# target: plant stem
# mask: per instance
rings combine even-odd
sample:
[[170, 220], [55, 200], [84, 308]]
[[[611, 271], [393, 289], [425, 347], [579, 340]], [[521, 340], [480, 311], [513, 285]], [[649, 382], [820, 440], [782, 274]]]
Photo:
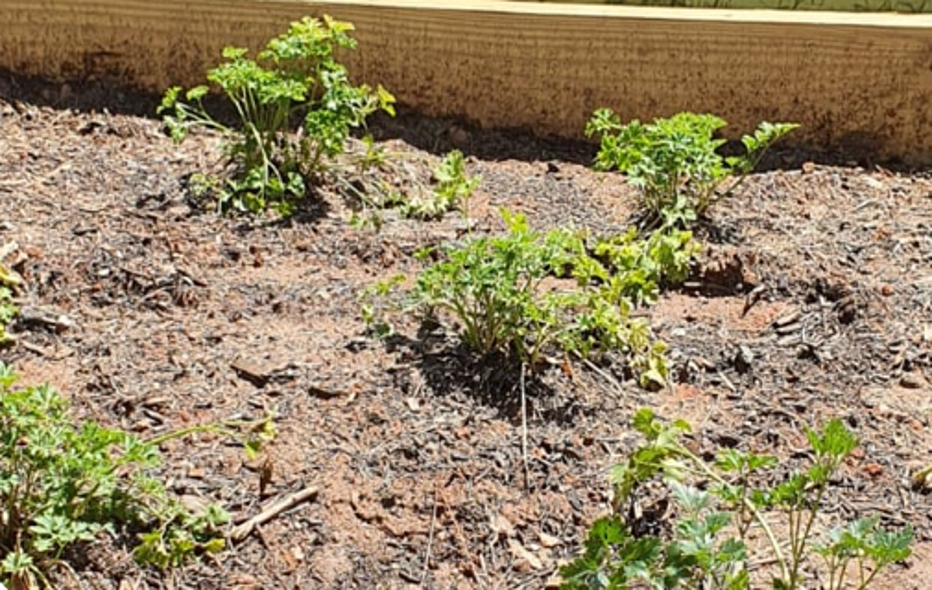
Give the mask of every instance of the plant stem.
[[[786, 558], [774, 533], [769, 524], [751, 500], [746, 497], [742, 499], [742, 503], [750, 512], [763, 530], [774, 553], [774, 556], [780, 567], [781, 575], [785, 578], [789, 577], [790, 571], [786, 561]], [[727, 486], [727, 482], [717, 473], [708, 466], [708, 464], [690, 451], [678, 444], [678, 451], [700, 469], [701, 472], [717, 483]]]

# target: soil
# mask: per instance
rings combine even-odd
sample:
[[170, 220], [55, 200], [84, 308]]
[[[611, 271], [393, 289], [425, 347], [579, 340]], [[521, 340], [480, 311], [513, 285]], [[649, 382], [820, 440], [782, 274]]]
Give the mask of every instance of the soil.
[[[126, 545], [101, 537], [59, 582], [64, 588], [542, 588], [554, 583], [556, 567], [578, 553], [588, 523], [611, 509], [607, 471], [638, 442], [627, 424], [640, 406], [693, 422], [695, 447], [706, 453], [725, 445], [777, 454], [786, 466], [805, 460], [803, 427], [838, 416], [857, 432], [862, 445], [844, 467], [827, 501], [826, 522], [878, 513], [885, 525], [915, 527], [915, 555], [884, 574], [877, 588], [921, 588], [932, 578], [932, 504], [928, 491], [911, 487], [910, 474], [932, 461], [932, 182], [930, 175], [792, 153], [777, 154], [696, 231], [707, 248], [690, 281], [644, 312], [657, 336], [669, 344], [673, 380], [665, 390], [645, 392], [615, 366], [555, 366], [527, 387], [526, 462], [516, 373], [493, 362], [476, 362], [456, 348], [454, 337], [400, 319], [397, 338], [382, 342], [367, 335], [356, 296], [375, 281], [402, 273], [411, 278], [422, 265], [410, 255], [423, 246], [456, 240], [464, 233], [461, 215], [423, 223], [387, 214], [380, 230], [351, 228], [352, 203], [335, 191], [323, 189], [306, 211], [286, 222], [207, 214], [190, 199], [189, 175], [218, 165], [218, 138], [198, 134], [174, 146], [151, 115], [157, 99], [97, 85], [57, 85], [0, 75], [0, 246], [16, 245], [6, 259], [25, 277], [20, 316], [10, 327], [19, 342], [0, 353], [30, 383], [51, 382], [72, 401], [77, 415], [148, 436], [211, 421], [256, 419], [274, 411], [278, 434], [259, 461], [248, 461], [233, 441], [203, 434], [165, 444], [163, 474], [175, 494], [221, 503], [239, 522], [293, 492], [316, 487], [309, 499], [271, 519], [219, 556], [166, 574], [136, 566]], [[469, 212], [476, 231], [500, 231], [499, 208], [523, 211], [539, 230], [569, 224], [605, 233], [626, 229], [636, 211], [635, 193], [620, 176], [590, 171], [593, 147], [403, 113], [373, 126], [376, 137], [410, 175], [425, 183], [444, 152], [455, 147], [467, 153], [469, 172], [483, 177]]]

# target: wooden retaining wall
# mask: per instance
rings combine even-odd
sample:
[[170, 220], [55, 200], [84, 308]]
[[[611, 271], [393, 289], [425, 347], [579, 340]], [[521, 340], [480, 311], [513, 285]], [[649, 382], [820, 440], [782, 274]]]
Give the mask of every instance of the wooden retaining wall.
[[894, 158], [920, 164], [932, 164], [932, 15], [703, 10], [546, 4], [489, 0], [335, 0], [330, 2], [243, 0], [0, 0], [0, 67], [24, 74], [66, 79], [111, 78], [128, 85], [159, 91], [170, 85], [199, 83], [225, 44], [257, 47], [301, 15], [326, 13], [356, 23], [359, 48], [344, 58], [355, 78], [385, 85], [405, 104], [430, 114], [462, 116], [484, 126], [522, 126], [544, 134], [578, 137], [594, 108], [610, 106], [625, 117], [653, 118], [684, 110], [715, 112], [729, 121], [732, 134], [749, 130], [760, 120], [802, 122], [794, 141], [816, 148], [843, 147], [865, 151], [879, 160]]

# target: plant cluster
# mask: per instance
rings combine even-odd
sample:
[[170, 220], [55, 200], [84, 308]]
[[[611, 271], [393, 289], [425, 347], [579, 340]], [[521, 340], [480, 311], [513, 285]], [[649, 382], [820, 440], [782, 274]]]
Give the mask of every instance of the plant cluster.
[[[468, 348], [481, 355], [500, 353], [533, 368], [548, 354], [558, 350], [584, 357], [613, 350], [625, 353], [628, 365], [644, 386], [663, 385], [667, 375], [663, 343], [653, 340], [647, 323], [631, 317], [632, 308], [655, 301], [660, 284], [684, 279], [697, 248], [689, 232], [677, 230], [640, 239], [635, 232], [589, 244], [584, 234], [561, 228], [545, 233], [532, 231], [525, 216], [504, 211], [507, 234], [500, 236], [469, 236], [463, 244], [446, 247], [439, 253], [430, 250], [419, 253], [422, 258], [439, 255], [441, 259], [425, 268], [417, 277], [407, 306], [423, 319], [439, 319], [441, 312], [457, 322], [459, 338]], [[363, 309], [364, 318], [382, 334], [390, 330], [379, 320], [371, 303]], [[369, 293], [385, 298], [388, 289], [384, 285]]]
[[[363, 213], [354, 213], [351, 223], [355, 228], [371, 227], [381, 229], [382, 215], [387, 208], [396, 211], [404, 218], [426, 221], [438, 219], [450, 211], [460, 211], [466, 220], [469, 215], [468, 204], [470, 197], [481, 181], [481, 177], [467, 175], [464, 155], [458, 149], [447, 153], [432, 173], [433, 186], [429, 188], [413, 177], [409, 187], [403, 192], [392, 187], [386, 182], [360, 182], [369, 190], [360, 190], [351, 184], [347, 186], [351, 192], [362, 204]], [[366, 151], [360, 159], [359, 170], [364, 171], [375, 168], [383, 170], [389, 168], [384, 150], [375, 146], [370, 138], [365, 138]], [[392, 177], [401, 176], [397, 167], [391, 167]]]
[[639, 189], [649, 225], [686, 225], [704, 214], [716, 202], [732, 193], [756, 167], [768, 148], [776, 141], [799, 126], [794, 124], [762, 122], [752, 135], [745, 135], [741, 141], [747, 153], [740, 156], [724, 157], [717, 152], [726, 141], [714, 135], [727, 124], [723, 119], [709, 114], [681, 113], [645, 124], [635, 120], [623, 125], [618, 116], [609, 109], [596, 110], [586, 128], [586, 135], [599, 137], [601, 144], [596, 163], [597, 168], [604, 170], [616, 169], [626, 174], [629, 181]]
[[[9, 367], [0, 363], [0, 555], [0, 579], [7, 578], [18, 588], [34, 588], [44, 579], [47, 568], [59, 562], [69, 549], [107, 533], [136, 532], [140, 538], [133, 554], [139, 562], [164, 568], [177, 565], [194, 556], [221, 551], [225, 543], [220, 528], [229, 518], [220, 506], [210, 505], [201, 513], [192, 513], [166, 491], [163, 483], [152, 475], [160, 461], [159, 445], [167, 439], [187, 434], [190, 430], [147, 441], [125, 431], [103, 427], [92, 421], [75, 421], [64, 398], [50, 386], [16, 388], [17, 374]], [[269, 435], [267, 423], [249, 433], [247, 444], [250, 450]], [[218, 429], [210, 425], [198, 429]]]
[[[866, 589], [884, 567], [910, 556], [911, 528], [891, 532], [880, 527], [877, 518], [861, 519], [831, 531], [822, 540], [815, 540], [814, 526], [832, 477], [857, 445], [857, 438], [838, 420], [829, 421], [820, 431], [806, 429], [812, 463], [805, 469], [795, 471], [775, 486], [754, 486], [762, 472], [777, 467], [776, 457], [728, 449], [721, 450], [713, 462], [707, 461], [690, 451], [680, 438], [691, 429], [686, 422], [662, 423], [650, 410], [641, 410], [634, 416], [633, 427], [647, 440], [610, 474], [615, 488], [614, 514], [595, 521], [589, 532], [583, 555], [561, 569], [565, 590], [623, 589], [632, 587], [740, 590], [751, 588], [751, 563], [763, 559], [776, 565], [770, 586], [775, 590], [796, 590], [803, 587], [802, 564], [812, 557], [821, 557], [824, 563], [823, 589], [840, 590], [852, 582], [858, 590]], [[636, 530], [633, 506], [646, 483], [661, 479], [675, 506], [677, 520], [668, 536], [641, 534]], [[755, 530], [765, 536], [770, 556], [751, 555], [748, 540]], [[785, 536], [775, 533], [777, 521], [785, 527]]]
[[345, 142], [353, 129], [363, 126], [369, 116], [379, 110], [392, 114], [394, 99], [383, 87], [352, 86], [345, 67], [333, 55], [338, 48], [354, 48], [356, 41], [349, 35], [354, 26], [325, 16], [321, 19], [307, 17], [292, 24], [286, 33], [274, 39], [252, 60], [244, 48], [226, 47], [222, 55], [226, 61], [208, 72], [207, 79], [220, 90], [235, 110], [238, 127], [228, 127], [210, 114], [204, 102], [210, 91], [210, 85], [201, 85], [185, 91], [178, 87], [168, 89], [159, 109], [174, 140], [181, 142], [193, 127], [219, 130], [225, 137], [227, 155], [236, 171], [219, 189], [219, 204], [222, 209], [232, 208], [257, 213], [271, 206], [283, 214], [291, 213], [295, 204], [306, 196], [308, 187], [327, 167], [329, 161], [344, 151]]

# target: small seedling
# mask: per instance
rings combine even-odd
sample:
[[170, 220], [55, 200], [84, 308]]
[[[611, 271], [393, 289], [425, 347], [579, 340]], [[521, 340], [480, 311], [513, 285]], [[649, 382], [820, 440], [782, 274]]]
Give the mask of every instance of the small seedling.
[[404, 216], [426, 219], [436, 218], [451, 210], [461, 210], [464, 216], [468, 220], [468, 200], [481, 181], [481, 177], [468, 177], [465, 171], [465, 161], [462, 152], [455, 150], [448, 153], [433, 173], [435, 185], [428, 198], [412, 199], [404, 206], [403, 212]]
[[727, 124], [723, 119], [709, 114], [680, 113], [670, 118], [660, 118], [647, 125], [635, 120], [623, 125], [618, 116], [609, 109], [596, 110], [586, 129], [587, 136], [599, 136], [601, 143], [595, 166], [602, 171], [616, 169], [626, 174], [629, 181], [639, 189], [649, 227], [687, 225], [706, 213], [711, 206], [732, 193], [756, 167], [769, 147], [799, 125], [783, 123], [761, 123], [752, 135], [745, 135], [741, 140], [746, 152], [743, 156], [723, 157], [717, 152], [726, 141], [715, 137], [716, 133]]
[[[411, 178], [404, 192], [382, 183], [375, 186], [370, 181], [358, 180], [370, 190], [362, 191], [350, 185], [346, 186], [362, 205], [363, 211], [354, 215], [350, 223], [359, 230], [368, 227], [381, 230], [384, 210], [393, 209], [403, 217], [421, 220], [434, 220], [440, 218], [449, 211], [460, 210], [467, 221], [469, 216], [469, 199], [482, 180], [479, 176], [467, 176], [463, 154], [458, 151], [450, 151], [432, 172], [433, 187], [429, 187], [415, 178]], [[367, 151], [360, 160], [367, 169], [388, 167], [381, 152], [377, 151], [371, 144], [367, 143]], [[400, 170], [395, 169], [394, 174], [401, 176]]]

